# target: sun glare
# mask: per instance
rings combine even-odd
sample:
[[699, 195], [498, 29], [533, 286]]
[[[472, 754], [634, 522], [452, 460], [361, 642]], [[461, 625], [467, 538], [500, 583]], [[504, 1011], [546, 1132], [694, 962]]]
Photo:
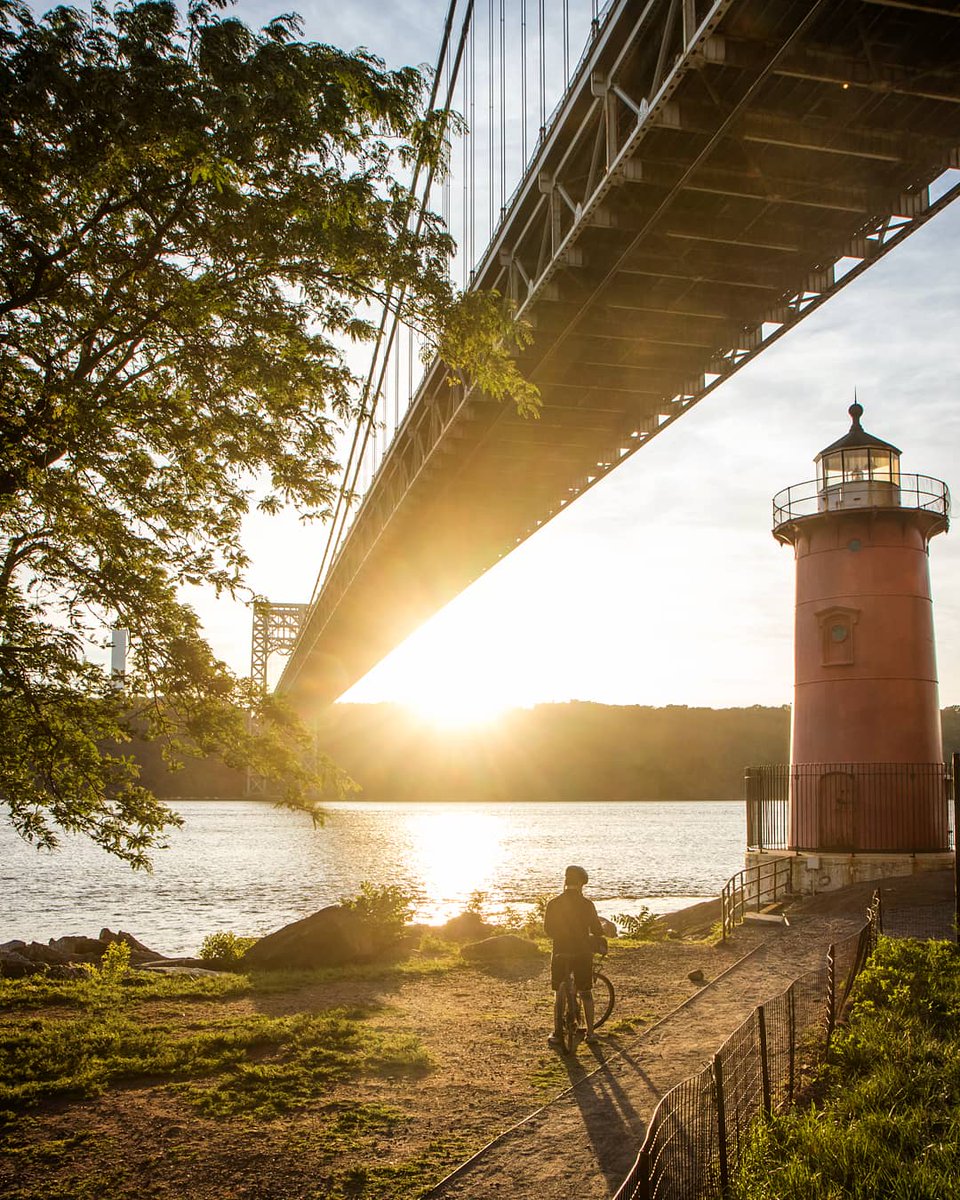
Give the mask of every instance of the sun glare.
[[494, 815], [474, 809], [462, 809], [457, 806], [428, 806], [412, 816], [408, 824], [416, 868], [423, 881], [425, 897], [420, 919], [432, 922], [444, 921], [462, 912], [472, 893], [486, 891], [491, 887], [495, 871], [503, 857], [501, 821]]
[[469, 728], [491, 723], [501, 716], [511, 706], [501, 698], [467, 691], [456, 693], [444, 690], [435, 692], [429, 695], [418, 696], [406, 701], [405, 706], [422, 720], [439, 729], [455, 730]]

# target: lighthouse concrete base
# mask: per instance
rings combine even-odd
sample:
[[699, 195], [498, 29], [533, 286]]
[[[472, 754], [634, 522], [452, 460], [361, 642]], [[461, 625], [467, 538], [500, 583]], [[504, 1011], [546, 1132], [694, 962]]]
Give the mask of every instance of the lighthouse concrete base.
[[769, 851], [746, 851], [746, 867], [769, 866], [776, 862], [790, 861], [792, 869], [791, 883], [794, 894], [808, 895], [840, 889], [854, 883], [942, 870], [954, 866], [954, 853], [949, 851], [921, 853], [848, 853]]

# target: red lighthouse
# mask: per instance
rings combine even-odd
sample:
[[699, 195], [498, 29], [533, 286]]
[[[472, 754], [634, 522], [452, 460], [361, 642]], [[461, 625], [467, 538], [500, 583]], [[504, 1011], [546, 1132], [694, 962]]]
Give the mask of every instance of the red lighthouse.
[[[816, 455], [817, 479], [785, 489], [774, 500], [774, 537], [794, 548], [796, 559], [795, 677], [790, 766], [748, 773], [755, 794], [765, 802], [750, 804], [752, 850], [786, 850], [802, 857], [810, 874], [793, 881], [800, 886], [836, 887], [853, 881], [944, 865], [947, 848], [947, 812], [928, 557], [930, 539], [949, 528], [949, 493], [941, 481], [900, 472], [900, 450], [861, 428], [862, 406], [852, 404], [850, 431]], [[788, 813], [777, 833], [769, 827], [776, 807]]]

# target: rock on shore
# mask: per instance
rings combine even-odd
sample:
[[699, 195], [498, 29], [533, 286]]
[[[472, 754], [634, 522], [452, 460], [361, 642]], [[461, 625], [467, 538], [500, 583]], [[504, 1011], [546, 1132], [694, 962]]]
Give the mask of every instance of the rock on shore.
[[105, 927], [96, 938], [79, 935], [71, 935], [49, 940], [47, 944], [16, 939], [0, 944], [0, 977], [16, 977], [43, 974], [53, 978], [71, 978], [85, 976], [85, 967], [99, 964], [110, 945], [118, 941], [130, 946], [130, 964], [139, 969], [169, 971], [172, 967], [195, 968], [204, 966], [199, 960], [188, 958], [169, 958], [148, 947], [126, 931], [114, 932]]

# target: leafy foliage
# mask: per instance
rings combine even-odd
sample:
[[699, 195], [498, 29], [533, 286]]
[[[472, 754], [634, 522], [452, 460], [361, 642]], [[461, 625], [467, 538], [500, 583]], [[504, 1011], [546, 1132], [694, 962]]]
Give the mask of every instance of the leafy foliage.
[[[326, 758], [307, 762], [304, 732], [278, 701], [257, 696], [213, 657], [185, 596], [192, 585], [245, 596], [242, 521], [252, 505], [270, 513], [289, 503], [318, 520], [331, 511], [337, 430], [357, 414], [357, 387], [340, 346], [374, 335], [368, 307], [391, 291], [404, 314], [446, 357], [450, 369], [532, 413], [538, 397], [517, 371], [512, 348], [525, 337], [498, 295], [455, 297], [446, 276], [449, 236], [431, 213], [411, 228], [412, 198], [402, 179], [414, 160], [437, 161], [443, 142], [438, 114], [424, 112], [424, 80], [413, 68], [390, 72], [373, 56], [300, 41], [297, 17], [278, 16], [258, 31], [220, 15], [224, 0], [193, 0], [184, 16], [171, 0], [54, 9], [39, 21], [20, 0], [0, 0], [0, 608], [0, 796], [20, 834], [44, 847], [56, 846], [59, 828], [83, 833], [138, 867], [178, 818], [143, 786], [124, 747], [133, 733], [162, 741], [170, 761], [213, 753], [267, 778], [282, 802], [316, 811], [322, 794], [341, 795], [350, 783]], [[117, 687], [88, 658], [112, 626], [131, 630], [131, 673]]]
[[955, 1194], [960, 1158], [960, 1043], [957, 1032], [960, 1013], [960, 957], [954, 945], [881, 939], [873, 960], [857, 980], [848, 1027], [836, 1036], [832, 1060], [821, 1078], [823, 1097], [821, 1106], [759, 1124], [731, 1194], [741, 1200], [818, 1200], [841, 1196], [869, 1200], [879, 1197], [943, 1197]]
[[201, 945], [199, 956], [203, 961], [228, 969], [233, 969], [241, 966], [243, 957], [249, 948], [256, 942], [257, 938], [240, 936], [228, 931], [221, 931], [207, 936]]
[[652, 913], [647, 906], [641, 905], [635, 914], [618, 913], [613, 915], [611, 919], [623, 935], [644, 940], [658, 940], [663, 938], [664, 934], [663, 925], [658, 916]]
[[412, 914], [414, 897], [398, 885], [375, 885], [365, 880], [360, 886], [360, 892], [354, 897], [341, 899], [339, 904], [358, 915], [362, 921], [372, 927], [383, 940], [387, 941], [399, 937]]

